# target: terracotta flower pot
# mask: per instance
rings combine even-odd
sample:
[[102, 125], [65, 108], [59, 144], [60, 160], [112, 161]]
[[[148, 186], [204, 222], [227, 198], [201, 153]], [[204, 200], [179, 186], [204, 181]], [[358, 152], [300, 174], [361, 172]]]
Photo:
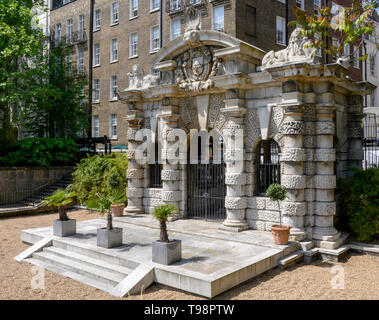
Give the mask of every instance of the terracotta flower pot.
[[111, 206], [111, 210], [114, 217], [119, 217], [123, 215], [123, 211], [125, 207], [125, 204], [123, 203], [119, 203], [121, 204], [112, 204]]
[[290, 228], [289, 226], [283, 225], [274, 225], [270, 227], [273, 235], [274, 243], [280, 245], [287, 245], [288, 243]]

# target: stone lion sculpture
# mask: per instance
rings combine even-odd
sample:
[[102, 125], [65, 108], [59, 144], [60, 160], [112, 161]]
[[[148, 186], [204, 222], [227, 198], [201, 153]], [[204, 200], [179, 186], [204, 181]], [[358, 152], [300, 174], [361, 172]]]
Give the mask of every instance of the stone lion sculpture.
[[129, 85], [128, 89], [149, 88], [147, 87], [158, 85], [159, 83], [159, 78], [158, 76], [150, 75], [145, 75], [144, 71], [141, 66], [137, 64], [133, 66], [132, 70], [128, 73]]
[[316, 48], [313, 47], [311, 41], [307, 37], [303, 35], [303, 28], [297, 27], [292, 33], [290, 37], [288, 46], [284, 49], [277, 52], [271, 51], [267, 53], [264, 57], [262, 61], [262, 67], [264, 68], [280, 64], [291, 62], [304, 62], [313, 63], [316, 53]]

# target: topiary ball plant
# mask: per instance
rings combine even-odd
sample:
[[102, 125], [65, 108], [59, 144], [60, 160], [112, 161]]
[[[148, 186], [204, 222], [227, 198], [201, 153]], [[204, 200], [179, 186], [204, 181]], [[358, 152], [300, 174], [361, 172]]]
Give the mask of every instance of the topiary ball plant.
[[277, 201], [279, 210], [280, 227], [281, 226], [282, 226], [281, 218], [280, 201], [286, 200], [285, 199], [287, 194], [285, 189], [282, 185], [278, 184], [271, 184], [268, 189], [267, 188], [266, 195], [273, 201]]
[[168, 220], [168, 217], [173, 215], [179, 211], [178, 207], [172, 204], [164, 204], [156, 207], [155, 207], [153, 215], [160, 223], [160, 241], [162, 242], [169, 243], [168, 235], [167, 230], [167, 226], [166, 224]]

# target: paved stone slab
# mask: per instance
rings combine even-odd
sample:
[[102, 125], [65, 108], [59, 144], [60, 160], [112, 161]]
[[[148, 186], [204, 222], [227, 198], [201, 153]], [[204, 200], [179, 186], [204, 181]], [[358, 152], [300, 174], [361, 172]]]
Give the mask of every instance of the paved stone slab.
[[44, 238], [43, 238], [37, 242], [32, 246], [21, 253], [14, 258], [15, 260], [19, 262], [30, 257], [36, 252], [41, 251], [44, 247], [49, 246], [51, 246], [53, 237], [55, 236], [48, 236]]

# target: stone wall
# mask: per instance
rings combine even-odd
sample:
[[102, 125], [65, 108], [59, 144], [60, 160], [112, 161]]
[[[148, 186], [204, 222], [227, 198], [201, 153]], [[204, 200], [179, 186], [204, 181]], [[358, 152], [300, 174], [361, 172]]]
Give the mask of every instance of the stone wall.
[[31, 195], [37, 189], [49, 184], [51, 184], [59, 180], [64, 176], [73, 171], [73, 167], [67, 167], [34, 168], [19, 167], [15, 168], [0, 168], [0, 204], [8, 204], [17, 202]]

